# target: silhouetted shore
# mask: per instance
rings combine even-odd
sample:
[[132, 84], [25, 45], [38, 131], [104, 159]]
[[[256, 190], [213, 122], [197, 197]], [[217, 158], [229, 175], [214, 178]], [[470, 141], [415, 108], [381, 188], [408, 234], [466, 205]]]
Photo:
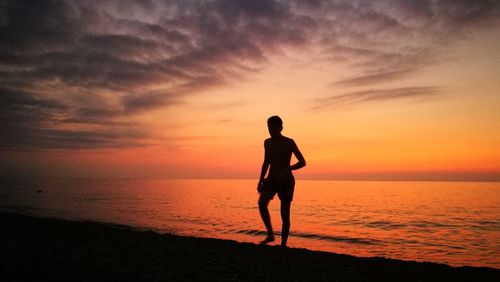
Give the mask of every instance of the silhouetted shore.
[[0, 213], [2, 228], [0, 276], [1, 281], [85, 281], [108, 280], [165, 281], [191, 281], [195, 280], [232, 281], [500, 281], [500, 270], [488, 268], [464, 267], [457, 268], [442, 264], [413, 262], [379, 258], [359, 258], [351, 256], [297, 249], [282, 249], [278, 247], [262, 246], [225, 240], [183, 237], [174, 235], [163, 235], [149, 231], [140, 231], [121, 226], [89, 222], [77, 222], [54, 219], [48, 219], [4, 213]]

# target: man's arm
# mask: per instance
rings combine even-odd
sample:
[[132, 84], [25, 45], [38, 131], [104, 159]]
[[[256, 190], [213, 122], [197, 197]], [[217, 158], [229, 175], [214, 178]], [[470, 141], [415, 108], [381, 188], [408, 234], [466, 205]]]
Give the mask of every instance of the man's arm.
[[297, 170], [306, 166], [306, 162], [305, 159], [300, 151], [298, 147], [294, 141], [292, 141], [292, 151], [296, 158], [297, 158], [298, 162], [290, 167], [290, 170]]
[[262, 182], [266, 174], [270, 164], [269, 163], [268, 161], [264, 160], [263, 164], [262, 165], [261, 172], [259, 180], [259, 183]]
[[269, 159], [267, 147], [266, 142], [264, 142], [264, 146], [265, 150], [264, 159], [262, 166], [258, 184], [258, 187], [257, 189], [260, 193], [260, 189], [265, 176], [270, 165], [270, 159]]

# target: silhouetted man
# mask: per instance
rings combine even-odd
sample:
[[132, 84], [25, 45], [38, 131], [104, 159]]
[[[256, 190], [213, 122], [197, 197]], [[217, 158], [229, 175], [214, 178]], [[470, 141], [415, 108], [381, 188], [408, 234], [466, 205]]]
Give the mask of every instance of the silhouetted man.
[[[294, 177], [291, 171], [299, 169], [306, 165], [305, 160], [293, 139], [283, 136], [281, 132], [283, 128], [280, 116], [272, 116], [267, 121], [269, 133], [271, 137], [265, 140], [264, 144], [265, 150], [265, 154], [259, 181], [257, 190], [260, 194], [258, 205], [261, 216], [267, 230], [267, 236], [260, 244], [266, 244], [275, 240], [268, 209], [268, 205], [277, 193], [281, 203], [282, 232], [281, 239], [281, 246], [286, 246], [288, 236], [290, 227], [290, 208], [293, 197], [295, 182]], [[290, 166], [292, 152], [298, 161], [295, 165]], [[264, 178], [267, 172], [269, 167], [269, 172], [268, 177]]]

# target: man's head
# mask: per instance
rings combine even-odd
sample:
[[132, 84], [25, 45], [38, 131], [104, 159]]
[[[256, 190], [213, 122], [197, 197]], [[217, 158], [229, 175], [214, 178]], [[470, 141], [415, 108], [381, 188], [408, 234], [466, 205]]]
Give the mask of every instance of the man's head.
[[274, 138], [275, 137], [279, 137], [283, 128], [282, 124], [284, 124], [279, 116], [271, 116], [267, 121], [269, 134]]

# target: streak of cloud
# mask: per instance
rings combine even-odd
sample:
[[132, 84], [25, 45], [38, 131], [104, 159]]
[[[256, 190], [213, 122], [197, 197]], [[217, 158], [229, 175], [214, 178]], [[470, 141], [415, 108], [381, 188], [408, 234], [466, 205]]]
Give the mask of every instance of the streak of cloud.
[[316, 100], [316, 104], [311, 110], [318, 110], [328, 108], [334, 108], [347, 105], [371, 102], [379, 102], [388, 100], [403, 99], [428, 98], [440, 94], [440, 88], [433, 86], [428, 86], [426, 87], [413, 87], [393, 88], [370, 90], [356, 91], [343, 94], [320, 99]]
[[371, 74], [342, 80], [335, 81], [333, 85], [346, 86], [360, 86], [376, 84], [378, 83], [391, 81], [403, 78], [411, 75], [416, 70], [412, 69], [405, 70], [399, 70], [380, 73]]

